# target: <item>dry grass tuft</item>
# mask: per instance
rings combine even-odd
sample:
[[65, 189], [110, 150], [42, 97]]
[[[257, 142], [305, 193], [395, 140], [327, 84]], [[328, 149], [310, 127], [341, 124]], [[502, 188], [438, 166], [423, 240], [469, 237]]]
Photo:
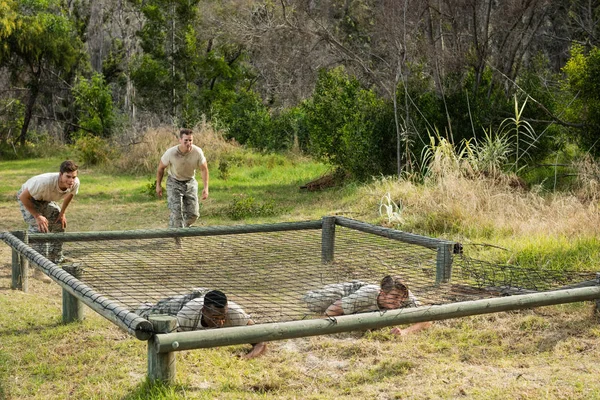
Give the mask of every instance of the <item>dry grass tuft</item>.
[[584, 202], [589, 203], [597, 203], [600, 199], [600, 165], [593, 160], [590, 156], [588, 156], [573, 163], [573, 167], [577, 172], [577, 176], [575, 184], [575, 195]]
[[[447, 175], [442, 179], [429, 180], [425, 185], [417, 185], [409, 181], [399, 181], [389, 178], [383, 178], [361, 189], [367, 192], [364, 197], [371, 199], [367, 206], [372, 209], [378, 209], [379, 205], [374, 203], [388, 193], [393, 201], [403, 205], [404, 224], [400, 229], [424, 231], [430, 229], [438, 232], [455, 233], [482, 235], [489, 228], [508, 235], [525, 236], [540, 235], [553, 236], [591, 236], [600, 234], [600, 213], [597, 202], [582, 202], [579, 194], [559, 193], [544, 195], [535, 189], [528, 191], [514, 188], [510, 180], [484, 179], [473, 180], [457, 175]], [[435, 222], [435, 218], [444, 220]], [[444, 226], [436, 227], [443, 222]]]
[[[127, 145], [125, 149], [121, 152], [121, 156], [114, 162], [114, 166], [119, 171], [140, 175], [154, 174], [156, 170], [160, 158], [167, 148], [174, 146], [178, 144], [178, 133], [174, 128], [167, 126], [149, 129], [141, 135], [141, 139]], [[195, 139], [195, 144], [203, 149], [211, 164], [219, 163], [230, 155], [235, 154], [241, 151], [241, 146], [237, 143], [228, 141], [224, 138], [222, 133], [214, 129], [212, 125], [205, 121], [203, 121], [194, 127]]]
[[115, 163], [115, 167], [120, 171], [141, 175], [150, 174], [155, 172], [160, 158], [166, 149], [177, 144], [177, 133], [170, 127], [159, 127], [150, 129], [143, 133], [140, 140], [129, 144]]
[[223, 132], [217, 130], [207, 121], [203, 120], [194, 127], [195, 137], [195, 144], [203, 149], [207, 158], [210, 160], [211, 164], [219, 164], [232, 156], [237, 155], [242, 152], [242, 147], [234, 140], [229, 141], [224, 138]]

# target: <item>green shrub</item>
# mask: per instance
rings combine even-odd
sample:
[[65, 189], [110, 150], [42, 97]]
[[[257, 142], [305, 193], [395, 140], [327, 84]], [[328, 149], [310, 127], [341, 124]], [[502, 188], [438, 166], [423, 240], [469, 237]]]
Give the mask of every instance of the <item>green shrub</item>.
[[227, 208], [225, 212], [227, 216], [234, 220], [240, 220], [245, 218], [270, 216], [276, 214], [275, 205], [274, 201], [270, 200], [262, 203], [257, 202], [252, 196], [240, 196], [242, 197], [234, 198]]
[[391, 110], [388, 104], [371, 90], [363, 89], [356, 78], [348, 76], [342, 67], [327, 71], [320, 71], [313, 97], [302, 106], [306, 116], [306, 121], [310, 134], [311, 152], [321, 159], [351, 174], [358, 179], [362, 179], [381, 174], [387, 175], [395, 172], [395, 155], [396, 149]]
[[156, 183], [157, 183], [156, 179], [152, 178], [148, 179], [150, 180], [143, 186], [142, 193], [152, 198], [156, 198]]
[[88, 134], [79, 134], [76, 139], [72, 147], [74, 151], [78, 156], [78, 159], [85, 164], [90, 165], [101, 165], [106, 163], [113, 158], [114, 158], [115, 152], [108, 141], [102, 138]]
[[114, 110], [111, 91], [101, 74], [95, 73], [90, 80], [79, 76], [72, 91], [75, 101], [80, 126], [89, 132], [102, 137], [110, 137], [115, 129], [116, 121], [116, 115]]
[[278, 140], [273, 137], [273, 132], [272, 123], [268, 108], [263, 105], [259, 96], [254, 92], [247, 90], [236, 92], [234, 96], [222, 98], [214, 102], [212, 106], [212, 115], [213, 119], [217, 124], [217, 129], [226, 129], [228, 138], [232, 138], [241, 144], [245, 144], [258, 149], [273, 149], [278, 146]]
[[219, 162], [218, 167], [218, 177], [223, 180], [227, 180], [230, 176], [230, 165], [228, 160], [224, 159]]
[[600, 48], [594, 46], [588, 51], [583, 45], [574, 45], [571, 50], [571, 56], [563, 69], [566, 75], [567, 81], [566, 87], [573, 96], [565, 110], [565, 119], [577, 123], [582, 123], [582, 127], [575, 132], [579, 142], [588, 151], [596, 157], [600, 156], [600, 146], [597, 139], [600, 128]]

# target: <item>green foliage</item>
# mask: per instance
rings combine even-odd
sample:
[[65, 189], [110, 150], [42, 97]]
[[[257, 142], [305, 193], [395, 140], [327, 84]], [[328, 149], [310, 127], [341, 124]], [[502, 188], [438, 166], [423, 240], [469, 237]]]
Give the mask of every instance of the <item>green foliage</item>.
[[[28, 73], [37, 74], [40, 66], [46, 64], [58, 68], [59, 72], [68, 71], [77, 64], [83, 45], [77, 36], [72, 23], [66, 14], [65, 10], [61, 8], [61, 2], [50, 0], [24, 0], [18, 2], [17, 17], [10, 23], [11, 29], [2, 29], [7, 41], [2, 43], [5, 50], [4, 54], [8, 57], [15, 56], [34, 69]], [[4, 58], [0, 61], [10, 61]]]
[[[13, 0], [4, 0], [0, 2], [0, 39], [8, 38], [17, 27], [17, 21], [18, 17], [17, 12], [17, 1]], [[3, 40], [0, 49], [0, 53], [7, 50], [7, 45]]]
[[212, 117], [217, 121], [217, 127], [224, 128], [229, 138], [233, 138], [241, 144], [247, 144], [258, 149], [271, 149], [277, 146], [277, 141], [272, 134], [273, 130], [272, 123], [268, 108], [263, 105], [261, 99], [255, 92], [248, 90], [241, 90], [229, 96], [223, 97], [215, 100], [212, 105]]
[[87, 165], [99, 165], [104, 164], [113, 158], [115, 152], [108, 141], [100, 137], [85, 133], [80, 133], [76, 138], [72, 147], [74, 151], [78, 156], [77, 158]]
[[506, 132], [501, 132], [498, 134], [494, 134], [492, 128], [484, 129], [484, 137], [477, 140], [474, 150], [469, 147], [469, 160], [475, 171], [481, 172], [486, 175], [491, 176], [499, 176], [504, 171], [505, 167], [508, 162], [511, 151], [511, 147]]
[[236, 91], [242, 87], [247, 87], [247, 70], [243, 67], [244, 53], [240, 46], [224, 41], [215, 41], [213, 37], [203, 31], [198, 6], [200, 0], [151, 0], [142, 4], [140, 9], [146, 20], [144, 25], [138, 33], [144, 53], [135, 60], [132, 72], [132, 78], [137, 89], [138, 104], [143, 108], [164, 117], [180, 126], [193, 126], [205, 116], [210, 114], [214, 103], [229, 104], [236, 95]]
[[106, 138], [111, 136], [114, 130], [115, 124], [115, 116], [110, 88], [106, 84], [102, 75], [95, 72], [90, 79], [78, 77], [74, 86], [72, 92], [78, 112], [79, 125], [86, 131]]
[[466, 160], [470, 150], [469, 141], [462, 140], [457, 147], [450, 141], [444, 137], [436, 130], [434, 135], [428, 132], [429, 136], [429, 144], [422, 149], [421, 156], [421, 170], [424, 171], [424, 175], [434, 178], [441, 178], [450, 175], [459, 175], [463, 173], [466, 165]]
[[247, 145], [258, 150], [275, 151], [287, 150], [293, 148], [307, 152], [309, 148], [309, 136], [306, 124], [304, 111], [302, 107], [293, 107], [274, 114], [265, 106], [257, 93], [250, 90], [238, 90], [230, 96], [226, 96], [215, 100], [212, 105], [211, 116], [219, 128], [224, 129], [228, 137], [234, 139], [241, 144]]
[[270, 216], [276, 214], [275, 204], [273, 200], [268, 200], [261, 203], [255, 200], [255, 198], [251, 196], [241, 196], [233, 199], [226, 209], [225, 214], [230, 218], [234, 220], [241, 220], [245, 218]]
[[152, 198], [156, 198], [157, 197], [156, 192], [156, 183], [157, 183], [156, 179], [150, 178], [150, 180], [144, 186], [142, 190], [142, 193]]
[[192, 126], [197, 120], [189, 120], [190, 116], [185, 114], [189, 107], [184, 103], [194, 96], [188, 92], [194, 89], [194, 83], [199, 77], [199, 72], [201, 61], [200, 52], [196, 51], [196, 35], [194, 30], [198, 23], [198, 0], [191, 1], [171, 0], [152, 0], [141, 4], [140, 10], [145, 18], [145, 22], [138, 34], [141, 46], [144, 52], [136, 61], [133, 66], [132, 77], [137, 87], [140, 106], [160, 115], [166, 111], [170, 118], [179, 121], [181, 126]]
[[437, 129], [434, 135], [429, 134], [429, 144], [422, 149], [421, 156], [421, 170], [431, 177], [442, 177], [450, 174], [470, 176], [474, 174], [482, 174], [486, 176], [497, 177], [504, 173], [509, 165], [514, 168], [514, 172], [519, 172], [522, 165], [523, 159], [533, 159], [532, 152], [537, 146], [541, 135], [537, 135], [531, 124], [524, 120], [523, 115], [527, 101], [520, 105], [515, 95], [514, 104], [514, 117], [506, 118], [500, 123], [497, 134], [491, 127], [483, 130], [483, 137], [468, 139], [463, 138], [457, 145], [445, 137], [443, 137]]
[[585, 271], [590, 268], [590, 265], [597, 265], [600, 261], [600, 254], [597, 252], [600, 247], [600, 240], [594, 237], [571, 238], [561, 237], [555, 238], [550, 237], [543, 240], [529, 241], [523, 241], [516, 250], [516, 254], [511, 257], [511, 262], [524, 268], [540, 268], [540, 266], [557, 271]]
[[594, 46], [587, 53], [582, 45], [574, 45], [571, 50], [571, 56], [563, 69], [566, 75], [566, 85], [574, 98], [569, 107], [566, 108], [565, 113], [567, 120], [575, 122], [582, 122], [584, 125], [580, 131], [578, 137], [579, 142], [588, 150], [596, 156], [600, 156], [600, 136], [598, 132], [600, 132], [600, 48]]
[[539, 137], [529, 122], [523, 119], [523, 112], [527, 103], [527, 98], [520, 107], [516, 94], [514, 97], [514, 117], [507, 118], [502, 121], [499, 127], [499, 137], [511, 140], [514, 144], [514, 169], [516, 173], [519, 169], [519, 163], [521, 160], [529, 155], [529, 149], [535, 148]]
[[175, 400], [181, 398], [180, 392], [185, 390], [176, 384], [167, 384], [157, 380], [153, 380], [146, 379], [135, 390], [122, 399], [125, 400], [145, 400], [149, 399], [156, 400]]
[[312, 98], [303, 105], [310, 137], [311, 151], [321, 159], [352, 174], [359, 179], [364, 179], [377, 174], [388, 174], [394, 172], [395, 138], [389, 106], [371, 90], [362, 89], [357, 79], [347, 75], [341, 67], [329, 71], [321, 70]]
[[299, 106], [286, 109], [273, 116], [273, 135], [278, 137], [278, 146], [269, 150], [292, 149], [308, 152], [310, 148], [310, 139], [308, 127], [306, 121], [306, 115], [303, 107]]
[[227, 180], [230, 176], [230, 164], [229, 160], [223, 159], [219, 161], [218, 168], [219, 173], [218, 174], [219, 178], [223, 180]]
[[536, 146], [529, 148], [528, 153], [532, 160], [539, 162], [552, 153], [561, 150], [566, 143], [564, 139], [568, 129], [560, 124], [544, 122], [550, 119], [554, 119], [554, 115], [560, 115], [564, 113], [563, 109], [571, 103], [572, 99], [568, 93], [560, 87], [559, 83], [562, 78], [559, 74], [554, 73], [547, 58], [541, 55], [534, 57], [531, 63], [518, 77], [518, 83], [523, 92], [527, 94], [529, 99], [526, 111], [526, 118], [535, 132], [540, 132], [537, 136]]
[[72, 72], [86, 60], [82, 41], [80, 39], [75, 25], [69, 16], [69, 11], [60, 0], [24, 0], [13, 4], [6, 21], [7, 25], [1, 28], [0, 68], [7, 68], [12, 85], [27, 87], [24, 116], [18, 143], [25, 145], [26, 135], [37, 103], [42, 95], [52, 96], [60, 87], [72, 81]]
[[0, 100], [0, 143], [7, 143], [11, 144], [17, 142], [18, 133], [22, 126], [24, 113], [24, 104], [19, 99], [13, 98], [9, 98]]

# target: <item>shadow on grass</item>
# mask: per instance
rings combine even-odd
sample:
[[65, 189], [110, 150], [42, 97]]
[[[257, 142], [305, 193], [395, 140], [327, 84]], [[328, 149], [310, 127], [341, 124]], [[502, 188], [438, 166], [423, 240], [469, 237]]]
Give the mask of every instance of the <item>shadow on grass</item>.
[[[213, 388], [209, 388], [191, 387], [187, 385], [175, 384], [170, 385], [159, 381], [151, 381], [147, 377], [132, 393], [120, 399], [122, 400], [146, 400], [150, 399], [155, 400], [181, 399], [186, 397], [192, 393], [196, 393], [203, 398], [219, 398], [220, 390]], [[239, 392], [240, 397], [245, 397], [241, 394], [265, 395], [269, 392], [280, 390], [279, 386], [273, 387], [266, 385], [258, 384], [260, 385], [254, 385]], [[234, 393], [228, 390], [229, 394]]]
[[121, 399], [122, 400], [135, 400], [158, 399], [179, 399], [186, 391], [183, 385], [170, 385], [157, 381], [151, 381], [146, 378], [133, 392]]
[[35, 326], [30, 326], [26, 328], [6, 329], [0, 330], [0, 337], [5, 337], [13, 335], [16, 336], [21, 335], [25, 335], [35, 333], [39, 333], [47, 329], [55, 328], [66, 325], [60, 321], [57, 321], [52, 323], [42, 324]]

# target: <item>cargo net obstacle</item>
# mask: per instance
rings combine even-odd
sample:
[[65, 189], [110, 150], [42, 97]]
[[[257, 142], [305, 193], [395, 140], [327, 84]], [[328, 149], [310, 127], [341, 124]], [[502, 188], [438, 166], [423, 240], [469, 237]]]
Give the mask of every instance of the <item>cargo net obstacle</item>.
[[[150, 324], [139, 310], [161, 303], [154, 311], [175, 315], [181, 306], [163, 300], [192, 293], [191, 297], [201, 297], [209, 290], [221, 290], [247, 313], [256, 324], [276, 323], [322, 318], [306, 301], [306, 294], [332, 284], [356, 281], [378, 285], [385, 275], [399, 276], [418, 300], [418, 308], [482, 299], [596, 285], [596, 272], [553, 271], [548, 269], [528, 269], [507, 265], [498, 265], [470, 258], [463, 254], [460, 244], [380, 227], [341, 217], [326, 217], [319, 221], [273, 224], [143, 231], [70, 233], [49, 235], [33, 234], [23, 241], [6, 232], [1, 238], [13, 248], [13, 275], [15, 259], [20, 257], [34, 263], [71, 293], [85, 300], [86, 304], [141, 339], [148, 339], [153, 332]], [[25, 244], [49, 238], [62, 240], [66, 260], [57, 266]]]

